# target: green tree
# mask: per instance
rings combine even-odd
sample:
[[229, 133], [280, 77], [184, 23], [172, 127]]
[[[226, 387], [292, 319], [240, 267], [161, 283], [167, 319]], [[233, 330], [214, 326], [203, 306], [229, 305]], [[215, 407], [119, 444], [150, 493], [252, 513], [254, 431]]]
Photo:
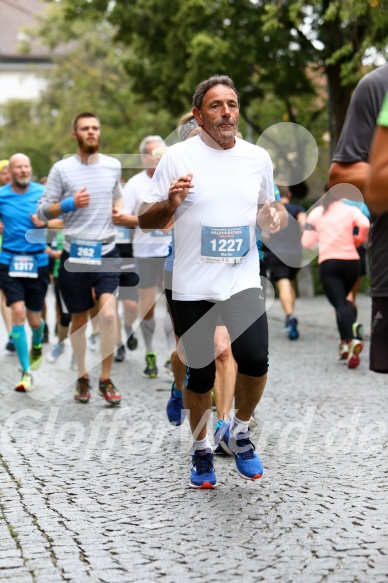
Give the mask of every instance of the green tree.
[[[256, 140], [266, 126], [261, 122], [268, 119], [268, 125], [281, 121], [282, 117], [309, 126], [313, 116], [322, 118], [322, 107], [317, 112], [306, 106], [298, 107], [303, 114], [296, 120], [298, 108], [289, 101], [291, 93], [287, 91], [285, 99], [281, 100], [281, 91], [275, 87], [274, 78], [281, 88], [285, 82], [281, 79], [282, 64], [278, 64], [279, 71], [271, 74], [254, 61], [251, 35], [256, 40], [256, 26], [249, 14], [244, 17], [250, 32], [244, 39], [244, 46], [236, 46], [236, 50], [230, 51], [230, 46], [235, 42], [233, 21], [242, 18], [239, 11], [243, 2], [230, 3], [230, 8], [215, 16], [212, 5], [201, 0], [192, 0], [187, 3], [175, 0], [166, 4], [153, 0], [133, 2], [103, 3], [61, 0], [60, 5], [64, 16], [62, 41], [66, 39], [67, 32], [80, 23], [92, 20], [98, 28], [110, 24], [114, 27], [116, 41], [128, 47], [122, 62], [129, 77], [134, 93], [142, 99], [152, 101], [155, 109], [166, 108], [176, 118], [190, 107], [193, 88], [203, 78], [216, 72], [227, 72], [232, 75], [241, 92], [243, 127], [244, 133], [252, 131], [257, 135], [249, 135]], [[298, 74], [296, 105], [301, 98], [314, 96], [313, 84], [295, 61], [295, 78]], [[41, 31], [55, 46], [61, 36], [56, 31], [53, 36], [50, 25]], [[248, 3], [250, 10], [255, 10], [255, 5]], [[264, 108], [266, 114], [257, 122]], [[287, 165], [293, 163], [286, 159]], [[275, 102], [278, 108], [273, 108]]]
[[97, 24], [82, 20], [69, 24], [64, 17], [64, 7], [58, 4], [52, 6], [42, 19], [37, 29], [29, 32], [32, 38], [37, 36], [51, 47], [62, 46], [61, 52], [54, 59], [55, 66], [47, 76], [47, 88], [36, 102], [15, 100], [2, 107], [1, 145], [3, 154], [8, 156], [17, 151], [23, 151], [31, 157], [35, 174], [39, 176], [46, 175], [54, 162], [75, 150], [75, 143], [71, 136], [71, 121], [76, 114], [82, 111], [92, 111], [101, 117], [102, 133], [102, 151], [112, 154], [130, 154], [138, 152], [139, 141], [147, 134], [160, 134], [166, 137], [175, 127], [175, 122], [170, 112], [136, 96], [124, 65], [128, 58], [129, 48], [114, 39], [114, 27], [106, 21]]
[[363, 59], [375, 50], [384, 52], [388, 42], [388, 2], [383, 0], [311, 0], [307, 3], [299, 0], [170, 0], [92, 0], [61, 0], [69, 23], [82, 18], [91, 18], [97, 22], [108, 21], [116, 27], [116, 38], [132, 48], [125, 66], [133, 80], [133, 88], [139, 95], [151, 97], [177, 114], [187, 107], [193, 88], [201, 79], [216, 72], [228, 72], [241, 91], [243, 116], [248, 116], [249, 105], [256, 99], [262, 99], [270, 87], [270, 92], [283, 102], [291, 121], [296, 117], [293, 108], [295, 99], [314, 95], [317, 88], [311, 76], [311, 70], [326, 76], [333, 120], [332, 129], [334, 141], [338, 138], [352, 91], [356, 82], [364, 72], [362, 65]]

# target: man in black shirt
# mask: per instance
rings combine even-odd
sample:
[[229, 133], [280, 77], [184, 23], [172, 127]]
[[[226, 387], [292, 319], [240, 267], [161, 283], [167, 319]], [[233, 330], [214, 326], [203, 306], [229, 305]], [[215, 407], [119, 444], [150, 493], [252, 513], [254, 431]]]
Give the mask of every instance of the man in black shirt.
[[[388, 63], [365, 75], [355, 88], [338, 144], [334, 153], [329, 176], [329, 187], [342, 183], [349, 183], [357, 187], [364, 196], [366, 183], [369, 172], [369, 157], [372, 139], [378, 115], [382, 106], [385, 94], [388, 90]], [[371, 214], [371, 227], [369, 239], [369, 245], [371, 260], [371, 278], [372, 320], [370, 354], [370, 369], [376, 372], [388, 373], [388, 271], [387, 267], [388, 247], [388, 213], [377, 215]]]

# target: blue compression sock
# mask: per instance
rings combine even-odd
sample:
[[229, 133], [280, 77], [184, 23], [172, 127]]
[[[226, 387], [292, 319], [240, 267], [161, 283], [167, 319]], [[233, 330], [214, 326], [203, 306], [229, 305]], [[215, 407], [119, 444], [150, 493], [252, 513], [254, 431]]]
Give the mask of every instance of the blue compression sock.
[[16, 350], [23, 372], [29, 370], [30, 365], [29, 356], [28, 346], [26, 333], [24, 325], [19, 326], [13, 325], [12, 328], [12, 336], [14, 340]]
[[41, 323], [41, 324], [38, 329], [32, 329], [32, 344], [37, 347], [41, 345], [42, 343], [42, 336], [45, 324], [43, 319], [42, 318]]

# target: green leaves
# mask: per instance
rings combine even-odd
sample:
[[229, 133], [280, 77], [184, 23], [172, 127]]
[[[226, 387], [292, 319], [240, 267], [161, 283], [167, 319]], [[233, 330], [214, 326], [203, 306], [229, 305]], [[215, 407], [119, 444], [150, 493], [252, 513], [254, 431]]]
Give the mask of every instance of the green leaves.
[[[388, 0], [380, 0], [209, 0], [46, 0], [49, 5], [48, 13], [41, 21], [37, 34], [52, 48], [65, 42], [67, 49], [58, 60], [58, 67], [50, 76], [50, 87], [37, 108], [40, 124], [46, 124], [47, 134], [51, 134], [50, 111], [58, 111], [53, 128], [61, 128], [62, 135], [53, 140], [53, 150], [63, 142], [64, 124], [81, 108], [93, 108], [101, 114], [104, 140], [115, 149], [133, 149], [145, 133], [170, 133], [178, 117], [190, 108], [193, 91], [200, 81], [215, 73], [226, 73], [233, 78], [240, 92], [242, 118], [251, 122], [241, 125], [254, 141], [263, 129], [283, 119], [299, 123], [309, 129], [319, 142], [328, 129], [328, 93], [331, 97], [333, 141], [338, 137], [353, 87], [365, 70], [363, 59], [386, 54], [388, 43]], [[34, 120], [36, 113], [31, 108], [29, 115]], [[10, 138], [3, 132], [4, 144]]]
[[82, 111], [93, 111], [101, 118], [102, 134], [102, 145], [104, 152], [114, 154], [136, 153], [141, 139], [147, 134], [168, 135], [175, 127], [171, 114], [160, 106], [155, 112], [148, 98], [140, 99], [134, 94], [133, 85], [124, 67], [133, 50], [115, 39], [115, 27], [107, 20], [93, 21], [76, 18], [69, 23], [66, 3], [53, 4], [44, 19], [40, 20], [37, 30], [29, 32], [33, 37], [37, 36], [51, 47], [66, 42], [66, 49], [57, 54], [54, 68], [47, 76], [47, 88], [37, 103], [17, 100], [2, 107], [0, 112], [4, 120], [1, 138], [2, 150], [7, 157], [21, 149], [31, 157], [34, 171], [37, 176], [46, 175], [54, 162], [76, 149], [76, 143], [71, 135], [71, 121], [76, 114]]

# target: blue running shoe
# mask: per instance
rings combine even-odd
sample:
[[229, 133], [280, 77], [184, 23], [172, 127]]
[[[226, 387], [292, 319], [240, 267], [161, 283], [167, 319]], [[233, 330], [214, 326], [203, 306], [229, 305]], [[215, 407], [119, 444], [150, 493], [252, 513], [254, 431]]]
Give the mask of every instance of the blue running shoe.
[[214, 439], [215, 447], [213, 451], [214, 455], [232, 455], [231, 451], [223, 441], [222, 439], [228, 427], [228, 423], [222, 420], [219, 420], [216, 425]]
[[290, 321], [289, 330], [289, 339], [291, 340], [295, 340], [299, 338], [299, 333], [297, 329], [298, 321], [296, 318], [292, 318]]
[[181, 425], [186, 416], [186, 414], [183, 403], [183, 400], [181, 396], [177, 396], [174, 392], [175, 386], [175, 382], [172, 382], [171, 395], [166, 407], [167, 416], [169, 421], [172, 425], [179, 426]]
[[255, 480], [261, 478], [264, 472], [264, 469], [261, 460], [255, 452], [255, 446], [250, 440], [250, 432], [237, 434], [236, 438], [231, 438], [229, 434], [229, 429], [230, 423], [227, 423], [227, 427], [222, 439], [222, 447], [227, 447], [232, 453], [234, 457], [238, 474], [243, 478], [249, 480]]
[[216, 476], [213, 465], [213, 453], [211, 453], [206, 450], [198, 450], [193, 452], [192, 459], [192, 467], [189, 487], [199, 489], [213, 489], [217, 487], [217, 483]]

